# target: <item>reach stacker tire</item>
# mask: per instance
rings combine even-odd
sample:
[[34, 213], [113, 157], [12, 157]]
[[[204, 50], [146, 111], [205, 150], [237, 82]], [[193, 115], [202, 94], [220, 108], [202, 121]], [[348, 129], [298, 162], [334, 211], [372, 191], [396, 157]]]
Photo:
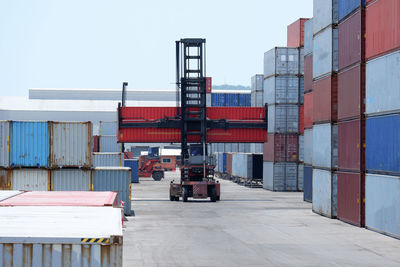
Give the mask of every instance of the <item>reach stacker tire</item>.
[[163, 173], [161, 172], [156, 171], [158, 172], [153, 172], [152, 177], [155, 181], [160, 181], [163, 177]]

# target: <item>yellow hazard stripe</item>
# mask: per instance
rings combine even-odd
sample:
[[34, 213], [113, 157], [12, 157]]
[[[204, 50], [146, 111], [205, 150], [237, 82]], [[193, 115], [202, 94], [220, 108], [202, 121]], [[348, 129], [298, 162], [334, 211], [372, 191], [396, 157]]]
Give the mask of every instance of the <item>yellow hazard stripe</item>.
[[97, 243], [95, 244], [104, 243], [109, 243], [109, 239], [107, 238], [82, 238], [81, 241], [81, 243], [93, 244]]

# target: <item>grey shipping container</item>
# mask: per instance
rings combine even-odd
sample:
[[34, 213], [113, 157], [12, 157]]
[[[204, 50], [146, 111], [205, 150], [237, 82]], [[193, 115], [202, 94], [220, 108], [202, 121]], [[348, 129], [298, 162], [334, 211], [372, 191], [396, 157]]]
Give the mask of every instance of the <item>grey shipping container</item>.
[[117, 121], [100, 121], [99, 124], [99, 135], [117, 135]]
[[124, 213], [129, 216], [131, 213], [131, 168], [127, 167], [94, 167], [93, 182], [93, 191], [113, 191], [118, 192], [119, 201], [121, 199], [124, 203]]
[[311, 54], [313, 51], [313, 19], [310, 19], [306, 21], [304, 25], [304, 54], [307, 55]]
[[333, 125], [328, 123], [329, 124], [319, 124], [313, 126], [313, 166], [323, 168], [333, 168], [337, 167], [338, 158], [338, 134], [337, 125]]
[[313, 78], [315, 79], [334, 72], [338, 72], [338, 32], [337, 28], [333, 28], [330, 26], [323, 31], [318, 34], [314, 36], [313, 47]]
[[299, 68], [300, 64], [299, 59], [300, 59], [299, 54], [299, 48], [276, 47], [264, 53], [264, 79], [276, 75], [299, 75]]
[[312, 208], [314, 212], [327, 217], [332, 218], [336, 218], [337, 214], [337, 174], [330, 171], [313, 168], [312, 191], [312, 200], [313, 206]]
[[264, 80], [264, 102], [269, 104], [273, 104], [277, 103], [282, 104], [299, 104], [299, 95], [300, 85], [298, 76], [290, 75], [285, 75], [283, 76], [276, 76], [278, 77], [273, 76], [268, 78]]
[[104, 136], [99, 136], [99, 151], [102, 152], [122, 152], [121, 149], [121, 144], [117, 143], [117, 136], [109, 135], [102, 135]]
[[298, 133], [299, 129], [299, 107], [296, 105], [282, 105], [268, 105], [268, 133]]
[[309, 164], [311, 165], [313, 162], [313, 130], [312, 128], [310, 129], [305, 129], [304, 134], [304, 163]]
[[[123, 240], [121, 211], [117, 208], [107, 207], [54, 207], [16, 206], [18, 207], [1, 207], [0, 212], [0, 261], [3, 266], [25, 266], [29, 267], [44, 266], [54, 267], [59, 266], [71, 267], [76, 266], [97, 266], [101, 267], [112, 266], [122, 266]], [[95, 238], [95, 242], [90, 241]]]
[[283, 163], [263, 162], [263, 185], [264, 189], [267, 189], [273, 191], [297, 191], [297, 163]]
[[12, 190], [38, 191], [50, 191], [51, 178], [50, 174], [50, 170], [42, 169], [24, 168], [19, 169], [12, 169]]
[[207, 95], [206, 93], [206, 106], [211, 107], [212, 105], [212, 94], [208, 93]]
[[318, 32], [332, 24], [337, 24], [338, 22], [338, 0], [314, 0], [313, 3], [313, 30], [314, 34], [318, 33]]
[[400, 51], [399, 51], [383, 56], [367, 62], [366, 71], [366, 114], [395, 112], [400, 110], [400, 77], [399, 73], [400, 65]]
[[122, 153], [116, 153], [108, 152], [110, 153], [101, 152], [99, 153], [93, 153], [93, 163], [94, 167], [109, 166], [120, 167], [124, 166], [124, 154]]
[[300, 162], [304, 162], [304, 135], [300, 135], [299, 138], [299, 160]]
[[239, 143], [238, 145], [238, 149], [239, 151], [237, 152], [246, 153], [250, 153], [250, 143]]
[[301, 47], [299, 49], [299, 76], [304, 75], [304, 49], [305, 48]]
[[252, 75], [251, 82], [251, 91], [262, 91], [263, 89], [263, 85], [264, 75], [262, 74], [258, 74], [253, 76]]
[[10, 163], [9, 161], [10, 143], [10, 122], [8, 121], [0, 121], [0, 167], [9, 167]]
[[252, 171], [253, 164], [252, 160], [253, 160], [252, 154], [240, 153], [234, 153], [232, 156], [232, 175], [235, 176], [245, 178], [252, 178], [253, 170]]
[[92, 191], [92, 180], [91, 178], [92, 174], [92, 170], [76, 169], [59, 169], [51, 171], [51, 190], [54, 191]]
[[251, 143], [250, 146], [250, 153], [256, 154], [263, 153], [263, 144], [253, 143]]
[[83, 167], [90, 168], [91, 166], [92, 140], [92, 131], [90, 122], [52, 122], [51, 124], [50, 153], [50, 163], [51, 167]]
[[263, 107], [264, 105], [264, 92], [262, 91], [252, 91], [251, 94], [251, 106], [254, 107]]
[[298, 176], [298, 181], [297, 183], [298, 187], [298, 191], [303, 191], [304, 188], [303, 184], [304, 186], [304, 164], [298, 164], [298, 174], [297, 178]]

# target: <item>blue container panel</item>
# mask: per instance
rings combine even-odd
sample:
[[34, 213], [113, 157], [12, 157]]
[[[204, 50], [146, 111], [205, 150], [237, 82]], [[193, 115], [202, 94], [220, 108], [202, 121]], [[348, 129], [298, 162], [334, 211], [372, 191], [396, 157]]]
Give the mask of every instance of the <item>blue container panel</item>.
[[243, 107], [246, 106], [246, 95], [244, 94], [239, 94], [239, 106]]
[[131, 169], [131, 178], [132, 176], [131, 182], [133, 183], [137, 183], [139, 182], [138, 171], [138, 160], [125, 160], [124, 162], [124, 166], [126, 167], [130, 167]]
[[218, 99], [217, 94], [213, 93], [212, 93], [211, 97], [212, 101], [212, 106], [217, 106], [218, 104]]
[[304, 192], [303, 197], [304, 201], [310, 202], [311, 204], [312, 200], [312, 166], [304, 166], [304, 179], [303, 183], [304, 189], [303, 187]]
[[245, 94], [246, 99], [246, 103], [245, 106], [247, 107], [251, 107], [251, 94]]
[[218, 172], [223, 173], [223, 153], [219, 153], [218, 156]]
[[399, 114], [394, 114], [396, 115], [380, 116], [381, 117], [368, 118], [366, 124], [366, 167], [368, 171], [392, 173], [400, 173], [400, 119]]
[[226, 94], [226, 106], [233, 107], [238, 107], [239, 105], [239, 94]]
[[223, 153], [223, 173], [227, 173], [227, 154], [225, 153]]
[[341, 20], [350, 14], [357, 9], [362, 5], [365, 6], [366, 2], [365, 0], [338, 0], [338, 10], [339, 20]]
[[47, 167], [49, 160], [49, 149], [50, 151], [48, 122], [12, 122], [11, 145], [11, 166], [16, 167], [16, 166], [23, 167]]

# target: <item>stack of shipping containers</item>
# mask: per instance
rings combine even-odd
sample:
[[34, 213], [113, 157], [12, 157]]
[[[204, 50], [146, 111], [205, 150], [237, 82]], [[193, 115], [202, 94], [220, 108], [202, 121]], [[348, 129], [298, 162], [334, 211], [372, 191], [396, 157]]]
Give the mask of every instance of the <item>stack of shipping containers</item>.
[[313, 33], [313, 110], [313, 186], [312, 197], [313, 211], [322, 215], [332, 218], [336, 217], [337, 213], [337, 175], [336, 171], [337, 165], [337, 90], [338, 50], [338, 34], [337, 25], [338, 19], [337, 0], [325, 0], [327, 1], [314, 0]]
[[366, 6], [366, 47], [365, 51], [366, 61], [366, 166], [367, 173], [365, 180], [365, 224], [367, 228], [400, 238], [400, 158], [400, 81], [400, 0], [369, 0]]
[[304, 113], [303, 121], [304, 129], [304, 165], [303, 180], [304, 200], [312, 203], [312, 166], [313, 144], [313, 94], [312, 90], [313, 86], [313, 74], [312, 70], [313, 66], [313, 28], [312, 19], [305, 22], [304, 30], [305, 34], [304, 49]]
[[[263, 74], [256, 74], [258, 75], [254, 75], [251, 79], [251, 106], [254, 107], [262, 107], [264, 106], [263, 83], [264, 78]], [[263, 145], [254, 143], [250, 145], [250, 152], [253, 153], [263, 153]]]
[[365, 120], [364, 116], [365, 82], [365, 10], [361, 0], [356, 1], [338, 0], [338, 17], [339, 21], [338, 28], [338, 114], [338, 161], [337, 184], [337, 218], [343, 221], [359, 226], [364, 226], [364, 205], [363, 201], [364, 197], [365, 179], [365, 154], [364, 150], [365, 138]]

